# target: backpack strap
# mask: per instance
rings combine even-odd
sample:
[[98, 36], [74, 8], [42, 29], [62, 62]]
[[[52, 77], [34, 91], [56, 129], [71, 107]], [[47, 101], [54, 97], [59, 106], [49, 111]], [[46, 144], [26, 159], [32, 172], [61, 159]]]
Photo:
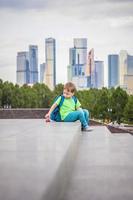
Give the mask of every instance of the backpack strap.
[[[64, 101], [65, 97], [62, 95], [61, 95], [57, 98], [61, 97], [60, 103], [59, 103], [58, 107], [60, 108], [62, 105]], [[76, 111], [77, 98], [78, 97], [74, 96], [72, 97], [75, 103], [75, 109]]]
[[58, 107], [60, 108], [62, 105], [64, 101], [65, 97], [62, 95], [61, 94], [61, 99], [59, 104]]
[[75, 96], [71, 97], [74, 99], [75, 104], [77, 104], [77, 97]]
[[72, 97], [75, 103], [75, 110], [76, 110], [77, 98], [78, 97], [74, 96]]

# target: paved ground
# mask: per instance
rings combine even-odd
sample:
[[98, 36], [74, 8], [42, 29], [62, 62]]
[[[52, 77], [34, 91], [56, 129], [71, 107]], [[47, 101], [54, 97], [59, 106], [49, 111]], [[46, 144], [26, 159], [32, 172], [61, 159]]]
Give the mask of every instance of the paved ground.
[[110, 134], [106, 127], [95, 127], [93, 132], [87, 133], [81, 136], [80, 144], [78, 153], [73, 172], [73, 176], [69, 183], [69, 188], [64, 195], [63, 200], [133, 200], [133, 137], [129, 134]]
[[4, 120], [0, 120], [0, 200], [49, 200], [58, 199], [61, 194], [65, 188], [75, 156], [78, 143], [78, 138], [81, 136], [79, 131], [80, 125], [75, 123], [44, 123], [44, 120], [39, 119], [13, 120], [6, 120], [2, 119]]
[[[44, 121], [40, 119], [16, 120], [11, 120], [0, 120], [0, 200], [48, 200], [55, 199], [59, 200], [55, 195], [59, 196], [56, 191], [61, 191], [65, 187], [65, 192], [61, 199], [62, 200], [133, 200], [133, 136], [129, 134], [111, 134], [106, 127], [98, 126], [91, 132], [82, 134], [79, 130], [80, 126], [76, 123], [52, 123], [44, 124]], [[64, 182], [69, 177], [69, 182], [66, 186]], [[76, 156], [76, 147], [79, 148]], [[48, 186], [50, 186], [49, 193], [47, 191]], [[80, 140], [79, 147], [78, 145], [78, 137]], [[72, 164], [72, 158], [74, 162], [74, 168]], [[46, 191], [50, 195], [45, 196]], [[68, 176], [71, 171], [71, 178]]]

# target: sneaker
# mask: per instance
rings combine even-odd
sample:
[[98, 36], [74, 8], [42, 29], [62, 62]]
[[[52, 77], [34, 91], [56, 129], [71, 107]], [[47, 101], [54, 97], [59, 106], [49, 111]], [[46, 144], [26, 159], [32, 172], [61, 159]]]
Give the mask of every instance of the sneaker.
[[86, 128], [85, 126], [82, 130], [82, 131], [87, 132], [94, 130], [92, 129], [94, 128], [90, 128], [88, 125]]

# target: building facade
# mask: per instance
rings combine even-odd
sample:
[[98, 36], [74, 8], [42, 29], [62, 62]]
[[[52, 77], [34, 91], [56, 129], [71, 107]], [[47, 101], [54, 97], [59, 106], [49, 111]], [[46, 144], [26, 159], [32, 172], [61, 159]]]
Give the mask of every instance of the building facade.
[[44, 83], [45, 81], [45, 63], [41, 63], [43, 64], [40, 64], [40, 83]]
[[119, 83], [119, 56], [116, 54], [112, 54], [114, 55], [108, 55], [108, 86], [109, 88], [113, 87], [117, 87]]
[[18, 83], [21, 87], [23, 84], [26, 84], [30, 83], [30, 76], [29, 61], [29, 53], [27, 52], [18, 52], [17, 55], [17, 69], [16, 76], [17, 74], [16, 80], [17, 78], [17, 85]]
[[128, 56], [127, 51], [123, 50], [121, 50], [119, 56], [119, 83], [120, 87], [125, 88], [124, 77], [126, 74], [127, 76], [127, 58]]
[[128, 54], [127, 51], [123, 50], [121, 52], [120, 50], [119, 59], [119, 83], [120, 87], [126, 90], [129, 94], [133, 94], [133, 56]]
[[54, 88], [56, 84], [56, 43], [55, 39], [51, 38], [47, 38], [45, 41], [45, 52], [46, 64], [46, 68], [45, 72], [46, 74], [46, 78], [45, 82], [48, 86], [50, 89], [54, 89]]
[[87, 87], [87, 78], [85, 74], [86, 73], [87, 57], [87, 39], [85, 38], [75, 38], [74, 41], [74, 47], [69, 49], [69, 74], [71, 74], [71, 81], [75, 84], [78, 89], [85, 88]]
[[94, 53], [94, 49], [91, 49], [88, 54], [87, 64], [86, 71], [86, 75], [88, 78], [88, 87], [93, 88], [95, 87], [95, 68]]
[[102, 61], [95, 61], [95, 80], [94, 87], [100, 89], [103, 87], [104, 87], [104, 62]]
[[30, 74], [30, 83], [33, 84], [38, 82], [38, 46], [36, 45], [29, 45], [29, 60]]

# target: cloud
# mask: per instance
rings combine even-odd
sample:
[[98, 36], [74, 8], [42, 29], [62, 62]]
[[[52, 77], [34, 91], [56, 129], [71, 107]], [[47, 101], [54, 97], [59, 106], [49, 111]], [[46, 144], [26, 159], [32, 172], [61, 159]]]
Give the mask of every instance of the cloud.
[[101, 0], [103, 1], [97, 0], [72, 0], [74, 1], [68, 0], [41, 0], [0, 0], [0, 8], [8, 8], [18, 10], [28, 10], [32, 9], [37, 10], [48, 10], [59, 12], [66, 15], [70, 15], [83, 18], [87, 17], [90, 18], [104, 17], [117, 16], [115, 17], [124, 16], [129, 16], [133, 15], [132, 13], [133, 7], [133, 0]]
[[32, 9], [36, 9], [41, 8], [39, 9], [43, 8], [43, 9], [47, 6], [47, 2], [49, 1], [45, 0], [36, 0], [38, 1], [34, 0], [27, 0], [29, 1], [25, 0], [0, 0], [0, 8], [4, 8], [17, 9], [28, 9], [26, 10]]

